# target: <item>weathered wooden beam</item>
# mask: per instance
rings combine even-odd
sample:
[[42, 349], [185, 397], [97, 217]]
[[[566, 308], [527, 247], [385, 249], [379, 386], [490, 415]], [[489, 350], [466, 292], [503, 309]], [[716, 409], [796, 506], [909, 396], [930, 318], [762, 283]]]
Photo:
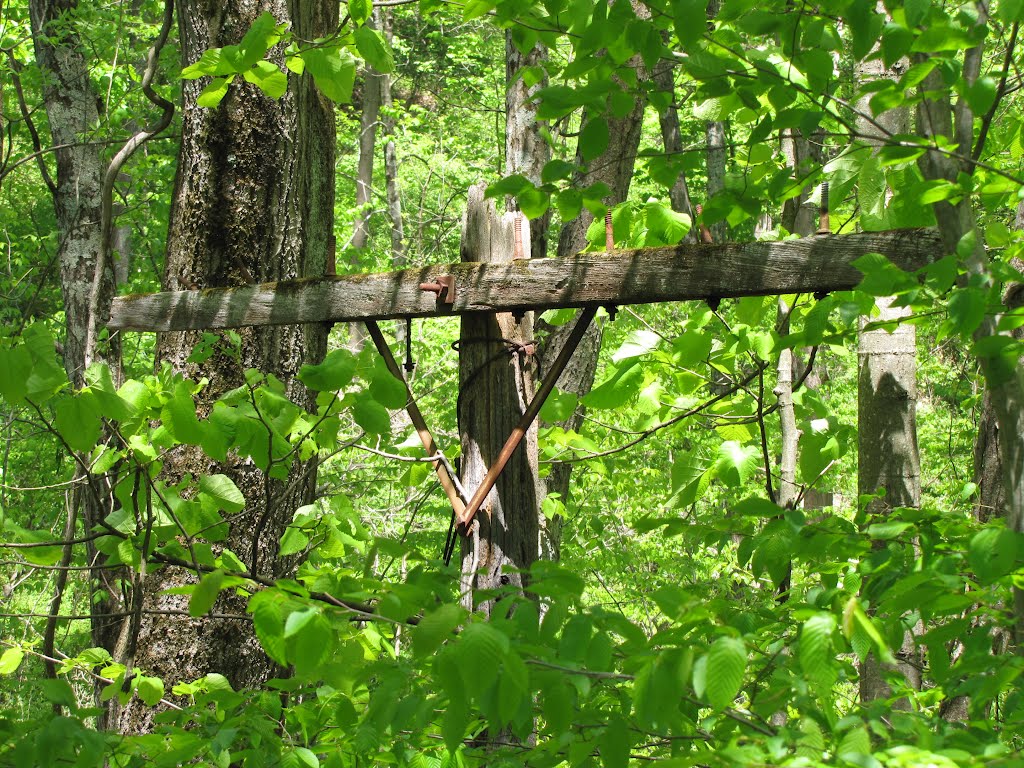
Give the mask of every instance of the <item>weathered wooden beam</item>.
[[[944, 255], [937, 230], [918, 229], [838, 235], [826, 235], [786, 241], [686, 245], [582, 254], [566, 259], [540, 258], [501, 264], [465, 263], [416, 268], [387, 273], [339, 276], [313, 280], [297, 280], [229, 288], [183, 291], [116, 297], [107, 326], [112, 329], [163, 331], [324, 322], [343, 322], [454, 315], [475, 312], [513, 311], [614, 304], [621, 305], [726, 297], [838, 291], [856, 287], [863, 275], [850, 263], [867, 253], [881, 253], [900, 268], [913, 271]], [[449, 304], [419, 286], [442, 275], [454, 276], [455, 300]]]

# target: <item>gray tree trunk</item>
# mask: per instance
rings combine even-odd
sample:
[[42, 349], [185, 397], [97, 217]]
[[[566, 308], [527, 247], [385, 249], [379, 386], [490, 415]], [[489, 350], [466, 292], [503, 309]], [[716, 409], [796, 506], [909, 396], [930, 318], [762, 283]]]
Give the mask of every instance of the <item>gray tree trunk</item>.
[[[74, 14], [78, 6], [76, 0], [32, 0], [29, 4], [36, 60], [43, 74], [43, 94], [54, 150], [57, 166], [56, 190], [54, 198], [58, 230], [58, 255], [61, 287], [65, 316], [64, 363], [72, 384], [82, 386], [85, 367], [98, 358], [115, 364], [113, 372], [117, 376], [116, 349], [94, 350], [87, 349], [87, 337], [98, 338], [105, 318], [90, 317], [90, 302], [94, 275], [103, 244], [101, 227], [102, 183], [106, 168], [95, 133], [99, 122], [96, 93], [89, 78], [89, 71], [74, 25], [53, 25], [69, 13]], [[113, 269], [109, 260], [105, 260], [100, 283], [100, 306], [108, 306], [115, 290]], [[89, 333], [90, 322], [94, 333]]]
[[[58, 259], [62, 297], [65, 312], [64, 365], [73, 386], [83, 386], [85, 369], [93, 362], [106, 362], [116, 383], [120, 383], [120, 339], [117, 334], [97, 346], [106, 317], [101, 308], [109, 307], [116, 288], [112, 259], [101, 259], [104, 243], [102, 224], [102, 188], [106, 167], [96, 135], [99, 119], [96, 94], [74, 25], [56, 24], [77, 11], [77, 2], [66, 0], [32, 0], [29, 5], [35, 55], [43, 77], [43, 96], [58, 170], [52, 190], [58, 231]], [[91, 637], [94, 646], [109, 647], [116, 635], [118, 622], [106, 617], [123, 611], [118, 584], [123, 572], [98, 567], [89, 573], [92, 614]], [[89, 530], [110, 513], [112, 492], [104, 478], [85, 475], [76, 491], [69, 513], [70, 526], [79, 513], [85, 530]], [[104, 558], [90, 541], [86, 546], [88, 562], [102, 567]], [[63, 571], [58, 577], [53, 607], [58, 610], [67, 574]], [[52, 653], [53, 622], [47, 628], [44, 652]], [[97, 267], [102, 262], [102, 270], [93, 294]]]
[[[404, 268], [407, 263], [404, 240], [404, 228], [398, 172], [399, 168], [394, 135], [395, 129], [395, 121], [391, 112], [393, 104], [391, 89], [391, 79], [388, 74], [381, 78], [381, 104], [384, 111], [382, 126], [385, 137], [384, 157], [386, 194], [391, 228], [391, 261], [395, 268]], [[392, 35], [392, 16], [389, 8], [380, 9], [383, 34], [390, 45]]]
[[[607, 204], [611, 207], [627, 199], [642, 129], [645, 100], [638, 95], [633, 111], [621, 118], [607, 116], [609, 131], [609, 144], [604, 154], [592, 162], [589, 170], [576, 175], [573, 183], [581, 187], [600, 182], [605, 183], [611, 191]], [[601, 327], [595, 324], [585, 334], [575, 354], [557, 382], [557, 389], [584, 397], [593, 386], [601, 342]], [[577, 218], [565, 224], [560, 233], [557, 256], [567, 259], [587, 247], [586, 232], [594, 216], [585, 208]], [[570, 503], [571, 464], [555, 464], [547, 478], [547, 493], [558, 493], [563, 503]], [[544, 557], [557, 560], [559, 555], [562, 521], [556, 518], [547, 523], [541, 545]], [[572, 329], [572, 323], [551, 328], [543, 354], [545, 360], [553, 361]], [[564, 429], [576, 431], [582, 426], [585, 410], [581, 404], [568, 418], [557, 424]], [[651, 76], [637, 58], [634, 62], [641, 85]], [[585, 165], [581, 154], [577, 152], [576, 163], [581, 167]]]
[[[357, 210], [353, 223], [353, 233], [351, 241], [353, 265], [358, 263], [369, 241], [373, 191], [373, 175], [377, 133], [384, 83], [389, 77], [367, 64], [364, 69], [362, 108], [360, 123], [355, 202]], [[349, 345], [355, 352], [362, 348], [366, 334], [363, 323], [351, 323], [349, 327]]]
[[[671, 96], [669, 107], [659, 114], [659, 119], [663, 145], [666, 154], [671, 157], [682, 153], [684, 149], [683, 145], [678, 111], [675, 101], [674, 65], [670, 62], [664, 61], [654, 68], [652, 80], [657, 88]], [[690, 198], [685, 174], [681, 171], [669, 191], [670, 204], [674, 211], [686, 214], [691, 217], [691, 222], [695, 220], [695, 212]], [[692, 226], [686, 237], [688, 241], [695, 242], [697, 238], [697, 228]]]
[[[858, 494], [864, 497], [884, 490], [884, 496], [874, 498], [865, 512], [884, 516], [895, 507], [917, 507], [920, 503], [920, 466], [916, 430], [916, 328], [909, 324], [899, 324], [892, 333], [887, 329], [863, 330], [869, 321], [896, 321], [909, 314], [907, 309], [893, 306], [891, 298], [876, 299], [878, 318], [863, 318], [858, 351]], [[860, 699], [865, 702], [892, 695], [885, 678], [886, 668], [872, 655], [860, 666]], [[921, 665], [913, 662], [916, 651], [913, 638], [908, 634], [897, 654], [900, 659], [895, 668], [913, 689], [921, 688]], [[876, 120], [889, 134], [903, 133], [908, 130], [909, 115], [905, 109], [895, 109], [881, 115]], [[877, 59], [858, 64], [857, 78], [862, 82], [883, 78], [894, 79], [898, 73], [886, 71], [881, 61]], [[860, 117], [857, 128], [863, 140], [878, 146], [887, 134]], [[871, 114], [866, 98], [858, 106], [862, 113]], [[909, 706], [909, 702], [901, 701], [898, 706]]]
[[[185, 81], [181, 145], [168, 240], [165, 281], [166, 288], [209, 287], [324, 275], [332, 231], [335, 129], [332, 105], [315, 91], [310, 77], [290, 75], [288, 92], [279, 100], [269, 99], [254, 87], [237, 79], [219, 107], [211, 110], [195, 105], [204, 81]], [[235, 687], [258, 685], [275, 671], [262, 651], [249, 622], [217, 619], [190, 620], [165, 615], [145, 617], [137, 640], [127, 636], [122, 645], [135, 649], [134, 662], [144, 670], [172, 682], [196, 679], [213, 670], [223, 673]], [[164, 469], [169, 478], [222, 472], [232, 477], [246, 498], [246, 509], [233, 520], [227, 544], [256, 574], [282, 576], [286, 567], [276, 556], [279, 538], [298, 505], [310, 501], [315, 485], [315, 465], [293, 465], [288, 483], [270, 482], [249, 462], [235, 459], [218, 466], [197, 451], [180, 451], [168, 457]], [[205, 405], [242, 382], [243, 369], [251, 367], [279, 377], [294, 401], [309, 407], [314, 401], [294, 377], [302, 363], [323, 359], [326, 337], [324, 325], [252, 328], [241, 331], [241, 361], [219, 354], [200, 366], [186, 362], [199, 333], [167, 333], [158, 338], [158, 358], [193, 377], [206, 376], [211, 383], [202, 394]], [[299, 37], [309, 39], [329, 34], [338, 25], [337, 3], [272, 0], [256, 3], [233, 0], [212, 6], [193, 0], [178, 5], [182, 65], [194, 63], [208, 47], [237, 43], [261, 11], [270, 10], [279, 22], [289, 22]], [[144, 591], [147, 608], [184, 608], [184, 598], [161, 594], [165, 588], [194, 580], [194, 574], [167, 567], [148, 578]], [[152, 711], [132, 700], [120, 715], [120, 727], [128, 733], [152, 728]], [[244, 601], [230, 596], [217, 604], [226, 613], [244, 613]]]

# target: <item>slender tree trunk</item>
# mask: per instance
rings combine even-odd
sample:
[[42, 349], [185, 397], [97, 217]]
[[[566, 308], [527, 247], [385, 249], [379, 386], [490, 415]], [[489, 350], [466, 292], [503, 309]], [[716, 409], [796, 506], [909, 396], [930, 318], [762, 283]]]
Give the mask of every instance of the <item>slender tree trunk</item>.
[[[684, 150], [677, 107], [675, 101], [674, 65], [670, 62], [662, 61], [654, 70], [652, 79], [658, 90], [670, 95], [670, 105], [659, 115], [659, 119], [663, 145], [666, 155], [670, 157], [681, 155]], [[670, 204], [673, 210], [690, 216], [691, 222], [695, 222], [696, 214], [690, 198], [685, 173], [681, 171], [669, 191]], [[692, 226], [686, 237], [687, 241], [696, 242], [698, 234], [698, 227]]]
[[[1008, 528], [1019, 533], [1024, 532], [1024, 370], [1019, 359], [1011, 361], [996, 356], [979, 358], [996, 426], [1002, 467], [1003, 506]], [[975, 233], [974, 245], [963, 260], [969, 274], [991, 282], [984, 237], [978, 226], [970, 199], [966, 197], [955, 204], [945, 202], [935, 203], [934, 208], [945, 252], [953, 254], [966, 235]], [[948, 100], [934, 100], [929, 89], [940, 86], [940, 76], [934, 73], [921, 84], [922, 99], [917, 112], [918, 132], [927, 137], [948, 137], [968, 148], [973, 147], [973, 112], [962, 98], [954, 109]], [[955, 160], [935, 152], [927, 152], [918, 163], [925, 178], [955, 180], [959, 173], [973, 170], [968, 162]], [[1014, 587], [1015, 644], [1018, 653], [1024, 652], [1024, 590]], [[979, 72], [982, 50], [980, 45], [965, 54], [964, 72], [968, 82], [973, 82]], [[1000, 315], [986, 314], [975, 333], [975, 338], [1002, 335], [998, 328]], [[1007, 306], [1019, 300], [1020, 290], [1009, 292]], [[988, 21], [982, 16], [977, 23], [984, 24]]]
[[[116, 337], [98, 346], [89, 342], [100, 338], [104, 320], [101, 312], [93, 313], [93, 307], [108, 307], [116, 289], [111, 259], [102, 260], [102, 272], [93, 286], [103, 247], [102, 214], [102, 190], [106, 165], [95, 135], [99, 121], [96, 96], [74, 24], [55, 23], [74, 16], [78, 2], [51, 0], [32, 0], [29, 5], [36, 61], [43, 74], [43, 95], [58, 169], [52, 191], [58, 231], [58, 261], [65, 318], [64, 365], [73, 386], [83, 386], [86, 367], [93, 362], [106, 362], [116, 383], [120, 381], [120, 339]], [[90, 601], [94, 617], [91, 623], [92, 643], [102, 647], [110, 646], [117, 631], [117, 622], [103, 616], [121, 612], [119, 581], [122, 573], [100, 567], [90, 573], [90, 592], [96, 591], [98, 596]], [[79, 479], [85, 484], [74, 493], [72, 515], [81, 514], [83, 528], [89, 530], [111, 511], [112, 490], [104, 478], [87, 475]], [[88, 562], [101, 566], [103, 559], [91, 541], [86, 548]], [[59, 594], [54, 603], [59, 607]]]
[[[290, 76], [288, 92], [276, 102], [238, 78], [218, 109], [203, 109], [195, 103], [204, 82], [185, 81], [181, 146], [168, 240], [165, 286], [171, 288], [220, 286], [324, 275], [332, 231], [335, 133], [333, 107], [315, 91], [310, 77]], [[197, 679], [209, 671], [221, 672], [236, 687], [259, 685], [274, 671], [247, 622], [215, 619], [189, 620], [167, 615], [144, 617], [138, 637], [124, 637], [121, 645], [134, 650], [134, 661], [142, 669], [172, 682]], [[197, 451], [186, 450], [168, 456], [164, 470], [169, 478], [223, 472], [233, 479], [246, 498], [246, 509], [233, 519], [227, 545], [256, 573], [277, 577], [286, 573], [286, 564], [276, 557], [279, 538], [297, 506], [310, 500], [315, 486], [315, 464], [294, 464], [287, 482], [269, 481], [248, 462], [235, 459], [218, 466]], [[278, 376], [293, 400], [309, 407], [314, 401], [294, 377], [302, 363], [322, 359], [327, 331], [323, 326], [289, 326], [243, 330], [239, 362], [219, 353], [199, 366], [186, 361], [199, 334], [173, 332], [159, 337], [157, 358], [190, 375], [210, 379], [200, 407], [207, 408], [218, 395], [239, 385], [246, 367]], [[278, 21], [290, 23], [299, 37], [309, 39], [330, 34], [339, 20], [337, 3], [272, 0], [256, 3], [233, 0], [212, 7], [194, 0], [179, 3], [179, 33], [183, 65], [194, 63], [208, 47], [237, 43], [261, 11], [270, 10]], [[167, 567], [149, 577], [144, 587], [144, 602], [151, 608], [184, 608], [184, 599], [163, 594], [163, 589], [193, 580], [194, 574]], [[132, 700], [119, 717], [122, 730], [133, 732], [152, 728], [152, 711]], [[244, 613], [244, 601], [231, 595], [217, 604], [230, 613]]]
[[[622, 118], [607, 116], [610, 141], [605, 153], [592, 162], [588, 171], [577, 174], [574, 183], [581, 187], [600, 182], [605, 183], [611, 191], [607, 202], [610, 208], [627, 198], [635, 164], [642, 126], [645, 102], [639, 95], [632, 111]], [[583, 397], [593, 387], [601, 341], [601, 328], [595, 324], [585, 334], [574, 356], [557, 382], [557, 389]], [[570, 257], [587, 247], [586, 232], [594, 216], [585, 209], [577, 218], [565, 224], [560, 233], [557, 255], [561, 258]], [[563, 502], [569, 504], [571, 464], [555, 464], [547, 479], [547, 493], [557, 493]], [[545, 557], [557, 560], [560, 546], [562, 520], [556, 519], [548, 522], [541, 545]], [[544, 356], [545, 360], [554, 360], [572, 329], [572, 323], [550, 328]], [[581, 404], [569, 417], [556, 425], [568, 430], [577, 431], [583, 422], [585, 410]], [[638, 58], [635, 62], [641, 85], [651, 77]], [[581, 167], [585, 165], [581, 154], [577, 152], [576, 163]]]
[[[864, 512], [870, 515], [885, 515], [894, 507], [917, 507], [920, 503], [920, 466], [916, 430], [916, 327], [910, 324], [898, 324], [893, 332], [887, 328], [864, 330], [870, 321], [897, 321], [910, 314], [906, 308], [894, 306], [891, 298], [881, 298], [876, 300], [878, 318], [863, 318], [859, 339], [858, 376], [858, 494], [863, 497], [883, 491], [885, 496], [875, 497]], [[860, 699], [865, 702], [892, 695], [885, 678], [885, 667], [872, 655], [860, 667]], [[913, 658], [917, 653], [913, 637], [908, 633], [897, 655], [901, 659], [896, 666], [911, 688], [921, 689], [921, 667]], [[908, 131], [909, 115], [905, 109], [894, 109], [876, 118], [890, 135]], [[858, 80], [865, 81], [896, 77], [895, 73], [886, 71], [881, 61], [875, 59], [858, 64]], [[876, 146], [884, 140], [885, 134], [862, 118], [857, 126], [862, 138]], [[871, 114], [866, 98], [859, 106], [861, 112]], [[896, 704], [902, 708], [910, 705], [904, 700]]]
[[[86, 366], [97, 358], [113, 363], [116, 376], [116, 350], [87, 350], [87, 337], [98, 338], [103, 327], [103, 318], [90, 316], [90, 303], [94, 276], [102, 247], [101, 215], [103, 178], [106, 168], [95, 133], [99, 122], [96, 94], [89, 77], [89, 71], [74, 25], [56, 22], [77, 11], [78, 5], [74, 0], [32, 0], [29, 4], [36, 60], [43, 73], [43, 95], [57, 162], [56, 189], [54, 199], [58, 230], [58, 256], [65, 318], [64, 363], [72, 384], [81, 387]], [[112, 265], [107, 259], [100, 280], [100, 306], [108, 306], [115, 289]], [[92, 323], [92, 335], [87, 327]]]
[[[383, 132], [386, 138], [384, 152], [386, 196], [391, 227], [391, 261], [395, 268], [401, 268], [407, 265], [404, 240], [404, 228], [398, 172], [399, 168], [394, 135], [395, 131], [395, 120], [392, 113], [393, 103], [391, 91], [391, 79], [388, 74], [381, 77], [381, 103], [384, 113], [382, 121]], [[392, 16], [389, 8], [380, 9], [383, 33], [389, 45], [392, 37]]]
[[[379, 72], [367, 63], [364, 69], [362, 108], [360, 123], [355, 202], [357, 211], [353, 223], [353, 233], [351, 244], [353, 250], [352, 263], [358, 264], [370, 238], [370, 224], [372, 208], [374, 163], [376, 148], [376, 140], [384, 83], [390, 77]], [[362, 348], [366, 334], [363, 323], [350, 323], [349, 328], [349, 345], [355, 352]]]

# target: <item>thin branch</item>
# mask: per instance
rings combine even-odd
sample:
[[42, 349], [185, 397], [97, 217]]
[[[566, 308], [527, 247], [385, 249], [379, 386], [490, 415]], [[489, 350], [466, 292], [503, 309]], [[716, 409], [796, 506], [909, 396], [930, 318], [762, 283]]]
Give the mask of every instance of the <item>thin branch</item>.
[[978, 137], [971, 156], [974, 161], [978, 160], [982, 154], [993, 119], [1003, 97], [1006, 93], [1007, 81], [1010, 68], [1015, 50], [1020, 23], [1015, 21], [1012, 26], [1010, 38], [1007, 46], [1002, 73], [994, 101], [982, 119]]
[[33, 120], [25, 98], [20, 76], [23, 66], [10, 49], [4, 49], [10, 63], [12, 79], [20, 111], [30, 135], [32, 145], [35, 152], [38, 166], [44, 182], [49, 190], [52, 197], [56, 199], [57, 189], [44, 160], [41, 140]]
[[164, 130], [170, 125], [174, 112], [174, 104], [153, 91], [152, 82], [157, 70], [160, 53], [165, 44], [173, 25], [174, 15], [174, 0], [165, 0], [163, 24], [156, 40], [149, 51], [146, 66], [141, 83], [142, 91], [151, 102], [163, 110], [157, 122], [150, 128], [136, 132], [113, 157], [106, 172], [101, 193], [101, 233], [102, 243], [100, 251], [97, 255], [89, 301], [88, 321], [86, 325], [85, 360], [86, 368], [92, 361], [96, 340], [98, 306], [105, 267], [111, 247], [113, 211], [113, 191], [115, 182], [124, 164], [139, 147]]

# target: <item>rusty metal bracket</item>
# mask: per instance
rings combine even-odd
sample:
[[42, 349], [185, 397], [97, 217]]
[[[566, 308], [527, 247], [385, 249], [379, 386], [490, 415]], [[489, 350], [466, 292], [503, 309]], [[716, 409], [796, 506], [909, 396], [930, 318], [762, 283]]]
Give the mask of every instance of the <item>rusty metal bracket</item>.
[[446, 304], [453, 304], [455, 299], [455, 278], [451, 275], [441, 275], [434, 278], [432, 282], [426, 282], [419, 285], [419, 290], [436, 293], [438, 300]]
[[573, 329], [520, 420], [506, 441], [495, 461], [461, 514], [457, 514], [457, 523], [465, 536], [469, 530], [469, 525], [529, 429], [586, 332], [597, 311], [597, 307], [584, 307]]
[[[407, 412], [429, 456], [443, 456], [432, 436], [419, 409], [406, 379], [376, 321], [367, 321], [366, 326], [370, 336], [390, 371], [405, 387], [407, 395]], [[432, 462], [439, 481], [451, 504], [457, 519], [464, 514], [466, 507], [464, 495], [458, 480], [450, 470], [448, 462], [439, 458]]]

